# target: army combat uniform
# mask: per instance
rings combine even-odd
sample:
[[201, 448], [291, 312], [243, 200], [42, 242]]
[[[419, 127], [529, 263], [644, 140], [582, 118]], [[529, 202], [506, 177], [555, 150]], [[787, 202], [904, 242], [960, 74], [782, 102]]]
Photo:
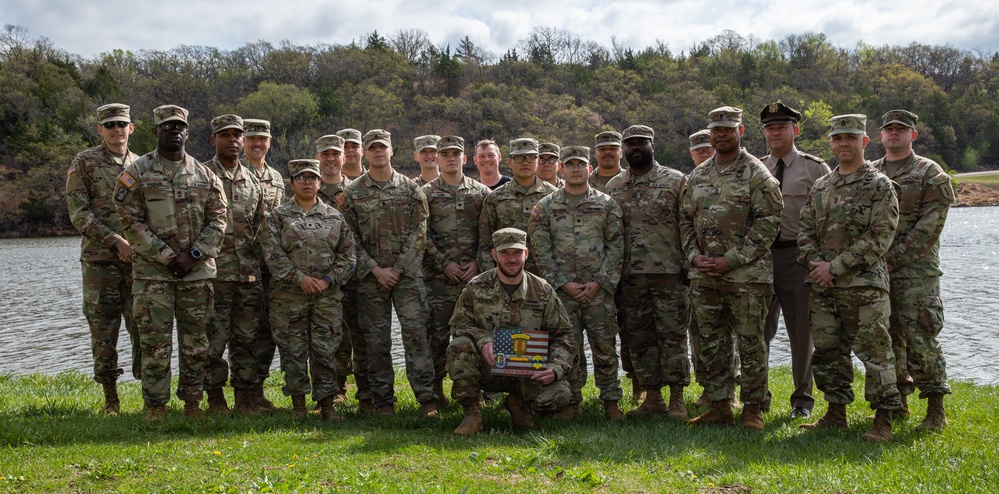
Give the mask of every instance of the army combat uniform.
[[[485, 199], [479, 222], [479, 265], [481, 269], [486, 270], [495, 267], [495, 263], [491, 256], [492, 245], [491, 234], [499, 229], [513, 227], [527, 232], [531, 208], [544, 197], [557, 190], [554, 186], [547, 182], [536, 178], [531, 186], [525, 187], [513, 180], [495, 189]], [[537, 274], [539, 272], [533, 257], [529, 256], [525, 267], [527, 271]]]

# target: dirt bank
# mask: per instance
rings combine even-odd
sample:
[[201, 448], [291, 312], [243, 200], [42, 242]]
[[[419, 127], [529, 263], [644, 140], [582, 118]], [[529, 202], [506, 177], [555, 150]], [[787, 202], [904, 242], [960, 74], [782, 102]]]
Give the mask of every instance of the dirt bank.
[[959, 183], [956, 190], [956, 200], [952, 206], [956, 207], [998, 206], [999, 206], [999, 184], [985, 184]]

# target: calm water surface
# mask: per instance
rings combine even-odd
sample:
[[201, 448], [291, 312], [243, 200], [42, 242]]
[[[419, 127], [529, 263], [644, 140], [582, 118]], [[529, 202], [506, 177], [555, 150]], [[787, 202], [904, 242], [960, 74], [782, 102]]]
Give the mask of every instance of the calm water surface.
[[[0, 373], [23, 374], [36, 372], [51, 373], [68, 370], [92, 373], [89, 333], [82, 311], [81, 274], [78, 260], [80, 238], [0, 239]], [[999, 264], [996, 260], [999, 249], [999, 207], [987, 208], [956, 208], [951, 210], [942, 239], [941, 257], [945, 273], [941, 285], [947, 322], [940, 338], [947, 358], [949, 378], [999, 385], [999, 323]], [[772, 347], [771, 365], [790, 364], [785, 332], [781, 329]], [[127, 371], [130, 367], [128, 338], [123, 329], [119, 344], [121, 358], [120, 366]], [[403, 367], [401, 344], [396, 344], [395, 362], [398, 367]]]

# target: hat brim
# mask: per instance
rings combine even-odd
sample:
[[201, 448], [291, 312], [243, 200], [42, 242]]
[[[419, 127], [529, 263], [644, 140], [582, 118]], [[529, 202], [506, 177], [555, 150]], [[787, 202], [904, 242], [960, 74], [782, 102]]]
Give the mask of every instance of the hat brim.
[[[375, 144], [381, 143], [387, 147], [391, 147], [391, 143], [389, 140], [385, 139], [375, 139], [368, 143], [369, 144], [364, 145], [364, 149], [369, 149]], [[349, 142], [354, 142], [352, 141], [346, 141]]]
[[113, 122], [120, 121], [131, 123], [130, 117], [119, 115], [109, 117], [105, 118], [99, 121], [99, 125], [109, 122]]
[[894, 124], [899, 124], [911, 129], [915, 129], [915, 126], [914, 126], [907, 122], [898, 119], [894, 119], [887, 122], [886, 122], [880, 126], [880, 129], [883, 129], [889, 125]]
[[511, 151], [508, 155], [512, 157], [515, 156], [529, 155], [533, 154], [539, 156], [541, 155], [536, 151]]
[[449, 150], [453, 149], [458, 150], [464, 152], [464, 148], [460, 146], [456, 145], [449, 145], [451, 146], [446, 146], [438, 148], [438, 152], [444, 151], [445, 150]]
[[437, 150], [439, 151], [436, 145], [426, 145], [418, 147], [417, 146], [416, 151], [417, 153], [422, 151], [426, 149], [432, 149]]
[[774, 117], [762, 120], [763, 127], [773, 124], [795, 124], [798, 122], [794, 118], [787, 116], [782, 116], [780, 117]]
[[244, 129], [244, 138], [247, 137], [251, 137], [262, 136], [270, 138], [273, 136], [268, 132], [246, 132]]
[[717, 122], [712, 122], [707, 125], [707, 128], [710, 129], [718, 127], [737, 128], [743, 125], [741, 122], [729, 121], [715, 121]]
[[607, 141], [597, 142], [594, 147], [594, 148], [606, 146], [612, 146], [621, 147], [623, 141], [622, 141], [610, 140], [612, 141]]
[[334, 149], [343, 152], [343, 148], [339, 146], [332, 145], [328, 145], [317, 149], [317, 153], [321, 153], [327, 150]]
[[158, 126], [164, 123], [172, 121], [179, 121], [188, 124], [187, 120], [181, 116], [177, 115], [173, 116], [170, 116], [164, 119], [157, 121], [156, 126]]
[[847, 134], [862, 135], [867, 133], [861, 130], [850, 128], [852, 129], [837, 129], [829, 132], [828, 135], [830, 137], [840, 134]]
[[231, 129], [235, 128], [241, 131], [244, 131], [243, 127], [237, 124], [231, 124], [222, 127], [214, 131], [213, 134], [216, 134], [224, 130]]
[[318, 177], [322, 176], [321, 172], [318, 168], [312, 168], [311, 167], [300, 170], [292, 176], [292, 178], [296, 177], [305, 173], [312, 173]]
[[690, 147], [689, 150], [692, 151], [703, 148], [710, 147], [712, 147], [711, 146], [710, 142], [704, 142], [700, 143]]
[[497, 251], [500, 251], [508, 249], [512, 249], [527, 250], [527, 245], [522, 242], [512, 242], [498, 245], [493, 248]]

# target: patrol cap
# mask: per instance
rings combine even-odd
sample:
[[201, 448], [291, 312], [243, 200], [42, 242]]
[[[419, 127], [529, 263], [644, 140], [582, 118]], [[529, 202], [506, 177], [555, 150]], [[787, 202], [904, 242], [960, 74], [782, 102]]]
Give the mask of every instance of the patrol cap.
[[244, 123], [242, 118], [236, 115], [230, 114], [215, 117], [211, 122], [212, 133], [215, 134], [223, 130], [234, 128], [243, 131], [244, 129], [243, 125]]
[[418, 152], [429, 148], [438, 149], [437, 145], [439, 140], [440, 140], [440, 136], [434, 135], [426, 135], [418, 137], [413, 140], [415, 151]]
[[635, 138], [643, 138], [651, 140], [654, 140], [654, 130], [650, 127], [643, 125], [632, 125], [624, 130], [622, 134], [622, 142]]
[[510, 156], [533, 154], [538, 154], [539, 150], [539, 145], [538, 141], [532, 138], [519, 138], [510, 141]]
[[343, 151], [344, 142], [343, 138], [334, 134], [322, 136], [315, 140], [316, 152], [321, 153], [326, 150], [333, 149]]
[[443, 151], [449, 149], [456, 149], [464, 152], [464, 141], [462, 137], [450, 135], [441, 137], [437, 143], [437, 147], [438, 151]]
[[360, 145], [363, 144], [361, 131], [351, 128], [345, 128], [335, 133], [344, 139], [345, 143], [348, 142], [354, 142]]
[[835, 116], [830, 119], [830, 131], [828, 135], [830, 138], [834, 135], [845, 133], [854, 134], [866, 134], [866, 127], [867, 119], [866, 115], [860, 114], [847, 114], [845, 115]]
[[742, 125], [742, 110], [738, 108], [729, 106], [725, 106], [714, 109], [709, 113], [709, 122], [706, 128], [711, 129], [717, 127], [724, 127], [737, 128]]
[[159, 126], [163, 123], [171, 121], [180, 121], [188, 125], [188, 120], [189, 111], [183, 108], [175, 105], [164, 105], [158, 107], [153, 110], [154, 116], [155, 126]]
[[622, 134], [615, 131], [604, 131], [594, 135], [594, 147], [609, 146], [616, 146], [620, 147], [622, 144]]
[[314, 159], [293, 159], [288, 162], [288, 166], [289, 172], [292, 178], [306, 172], [310, 172], [317, 176], [321, 176], [319, 165], [319, 161]]
[[893, 123], [897, 123], [912, 129], [916, 129], [916, 125], [918, 121], [918, 116], [911, 112], [904, 110], [892, 110], [882, 115], [882, 124], [880, 128], [883, 128]]
[[365, 133], [363, 139], [363, 143], [362, 145], [364, 149], [369, 149], [374, 143], [381, 143], [388, 147], [391, 147], [391, 134], [387, 131], [383, 129], [373, 129]]
[[539, 156], [543, 156], [548, 155], [552, 156], [559, 157], [560, 152], [560, 148], [558, 144], [547, 142], [549, 143], [541, 143], [538, 148], [538, 152]]
[[130, 107], [127, 105], [116, 103], [112, 103], [101, 106], [97, 109], [97, 113], [99, 120], [99, 124], [116, 121], [131, 122], [130, 115]]
[[495, 250], [500, 251], [507, 249], [516, 249], [527, 250], [527, 233], [519, 229], [510, 227], [497, 230], [492, 235], [493, 244]]
[[244, 119], [243, 121], [244, 137], [264, 136], [269, 138], [271, 137], [270, 128], [271, 125], [269, 121], [260, 119]]
[[767, 105], [760, 113], [761, 122], [764, 127], [769, 124], [788, 123], [792, 123], [796, 124], [802, 120], [802, 114], [798, 111], [785, 105], [781, 102], [775, 102]]
[[571, 160], [576, 160], [584, 162], [585, 164], [589, 164], [590, 148], [583, 146], [567, 146], [560, 149], [561, 162], [567, 163]]
[[691, 151], [706, 147], [711, 147], [710, 140], [710, 131], [706, 129], [703, 129], [688, 136], [689, 144], [689, 150]]

